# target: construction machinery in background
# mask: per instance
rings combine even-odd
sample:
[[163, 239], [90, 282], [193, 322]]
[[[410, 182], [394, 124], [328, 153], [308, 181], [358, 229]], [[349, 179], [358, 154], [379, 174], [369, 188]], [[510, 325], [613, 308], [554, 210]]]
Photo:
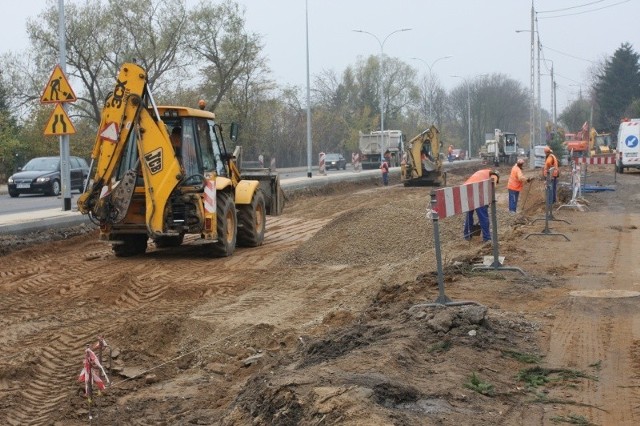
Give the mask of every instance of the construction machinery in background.
[[485, 143], [480, 152], [480, 157], [484, 160], [493, 162], [496, 166], [501, 162], [511, 164], [515, 163], [519, 146], [518, 143], [517, 134], [512, 132], [504, 132], [499, 129], [494, 129], [494, 133], [485, 133]]
[[401, 166], [401, 180], [405, 186], [439, 186], [446, 178], [443, 169], [443, 157], [440, 153], [441, 146], [442, 144], [439, 137], [439, 130], [433, 125], [419, 134], [406, 143], [405, 149]]
[[369, 133], [365, 133], [359, 132], [359, 146], [362, 169], [375, 169], [380, 168], [382, 155], [385, 155], [390, 167], [396, 167], [400, 165], [402, 153], [404, 149], [404, 136], [401, 130], [385, 130], [384, 132], [378, 131], [373, 131]]
[[568, 153], [572, 153], [573, 157], [583, 157], [591, 155], [606, 154], [611, 153], [615, 151], [615, 145], [611, 133], [598, 133], [596, 129], [588, 126], [588, 122], [585, 122], [579, 132], [575, 133], [565, 133], [564, 145]]
[[[281, 213], [284, 201], [277, 174], [256, 171], [244, 177], [235, 161], [241, 150], [237, 146], [234, 154], [229, 151], [220, 125], [216, 123], [214, 114], [206, 110], [202, 100], [199, 109], [180, 106], [157, 106], [150, 91], [146, 71], [134, 63], [124, 63], [120, 69], [114, 89], [105, 100], [101, 122], [93, 149], [89, 180], [77, 201], [79, 212], [88, 215], [100, 228], [100, 239], [111, 243], [116, 256], [130, 256], [145, 253], [150, 238], [158, 248], [182, 245], [186, 233], [196, 235], [191, 244], [201, 244], [208, 255], [218, 257], [232, 255], [236, 245], [254, 247], [263, 243], [267, 214], [276, 215]], [[231, 123], [229, 134], [230, 142], [236, 142], [238, 125]]]

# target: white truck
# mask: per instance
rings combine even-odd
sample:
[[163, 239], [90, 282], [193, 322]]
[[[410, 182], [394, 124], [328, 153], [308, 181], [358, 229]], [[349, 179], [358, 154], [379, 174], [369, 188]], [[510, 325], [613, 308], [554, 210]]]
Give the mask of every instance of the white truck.
[[495, 129], [493, 134], [489, 133], [485, 133], [485, 144], [484, 149], [481, 149], [481, 156], [486, 159], [491, 160], [497, 165], [500, 162], [511, 164], [515, 163], [517, 155], [518, 145], [517, 134], [512, 132], [504, 132], [499, 129]]
[[640, 118], [635, 118], [631, 119], [626, 119], [621, 122], [618, 130], [617, 149], [617, 156], [616, 167], [618, 173], [623, 173], [625, 168], [640, 168]]
[[361, 164], [363, 169], [376, 169], [380, 167], [381, 163], [381, 156], [385, 155], [390, 167], [399, 167], [404, 149], [404, 136], [401, 130], [385, 130], [382, 134], [381, 131], [373, 131], [369, 133], [365, 133], [359, 132], [359, 148], [361, 155]]

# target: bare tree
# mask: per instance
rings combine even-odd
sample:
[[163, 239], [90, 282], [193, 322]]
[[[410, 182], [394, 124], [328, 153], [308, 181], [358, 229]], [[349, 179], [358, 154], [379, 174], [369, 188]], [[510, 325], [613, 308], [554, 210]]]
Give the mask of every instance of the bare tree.
[[202, 91], [210, 101], [210, 108], [215, 109], [234, 85], [241, 77], [251, 75], [250, 69], [264, 67], [264, 60], [261, 56], [262, 45], [257, 34], [247, 32], [245, 28], [244, 11], [234, 1], [227, 0], [220, 4], [215, 5], [205, 1], [201, 1], [196, 8], [189, 13], [190, 29], [188, 36], [188, 46], [204, 63], [201, 69], [202, 85]]

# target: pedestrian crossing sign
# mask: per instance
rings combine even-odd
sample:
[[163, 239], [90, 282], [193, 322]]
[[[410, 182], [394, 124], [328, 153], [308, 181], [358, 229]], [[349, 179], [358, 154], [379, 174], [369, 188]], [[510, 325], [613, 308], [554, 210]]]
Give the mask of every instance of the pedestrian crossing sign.
[[57, 103], [53, 112], [49, 119], [45, 128], [44, 135], [49, 136], [59, 136], [64, 135], [75, 134], [76, 130], [61, 103]]
[[61, 68], [60, 65], [56, 65], [42, 94], [40, 101], [42, 103], [50, 103], [73, 102], [77, 101], [76, 96]]

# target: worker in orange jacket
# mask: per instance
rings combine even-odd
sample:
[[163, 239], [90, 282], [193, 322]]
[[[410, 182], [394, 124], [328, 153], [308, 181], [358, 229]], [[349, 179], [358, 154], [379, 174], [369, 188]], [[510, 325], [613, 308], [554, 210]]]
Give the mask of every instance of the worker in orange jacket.
[[517, 209], [517, 205], [520, 193], [523, 188], [525, 182], [529, 182], [533, 179], [525, 177], [522, 168], [524, 164], [524, 159], [518, 159], [515, 165], [512, 167], [507, 186], [508, 192], [509, 207], [509, 211], [511, 214], [515, 214]]
[[560, 174], [559, 169], [559, 163], [556, 156], [554, 155], [552, 150], [549, 146], [545, 146], [544, 150], [546, 159], [542, 172], [544, 178], [546, 179], [549, 173], [549, 170], [553, 169], [551, 176], [551, 202], [552, 204], [556, 202], [557, 185], [557, 181]]
[[[464, 236], [465, 240], [470, 240], [474, 225], [474, 210], [478, 217], [478, 221], [482, 231], [483, 242], [491, 241], [491, 235], [489, 225], [488, 205], [484, 205], [472, 210], [468, 211], [465, 218], [464, 229]], [[496, 185], [499, 181], [500, 175], [498, 171], [493, 169], [481, 169], [469, 177], [463, 184], [468, 184], [483, 181], [489, 179], [493, 179]]]

